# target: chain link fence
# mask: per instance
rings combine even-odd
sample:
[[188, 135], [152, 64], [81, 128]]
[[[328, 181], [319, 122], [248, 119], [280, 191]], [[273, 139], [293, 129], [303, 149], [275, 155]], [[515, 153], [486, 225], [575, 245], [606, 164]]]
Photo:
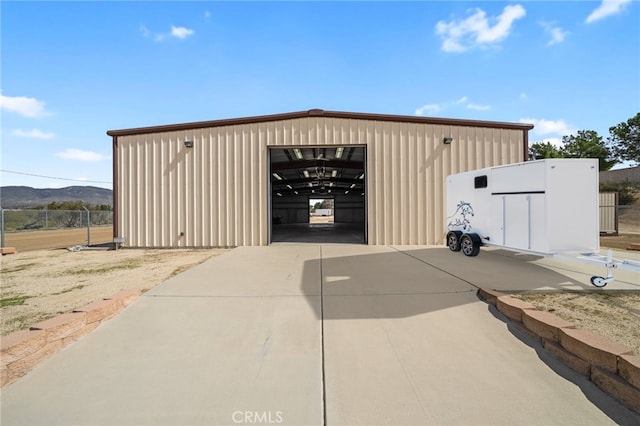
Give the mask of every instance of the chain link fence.
[[101, 226], [113, 224], [113, 211], [83, 210], [76, 211], [64, 210], [24, 210], [2, 209], [2, 227], [5, 232], [12, 232], [38, 230], [65, 229], [66, 228], [85, 228], [89, 226]]
[[[6, 247], [7, 239], [14, 240], [21, 235], [31, 239], [46, 240], [45, 234], [50, 240], [52, 235], [61, 233], [56, 231], [63, 231], [64, 236], [70, 232], [74, 234], [86, 228], [86, 239], [72, 244], [91, 244], [91, 228], [106, 229], [113, 224], [113, 212], [104, 210], [34, 210], [12, 209], [0, 209], [0, 247]], [[51, 231], [40, 233], [36, 232], [27, 237], [28, 233], [35, 231]], [[64, 242], [64, 237], [59, 239]], [[47, 245], [43, 241], [41, 245]], [[38, 235], [37, 239], [34, 235]]]

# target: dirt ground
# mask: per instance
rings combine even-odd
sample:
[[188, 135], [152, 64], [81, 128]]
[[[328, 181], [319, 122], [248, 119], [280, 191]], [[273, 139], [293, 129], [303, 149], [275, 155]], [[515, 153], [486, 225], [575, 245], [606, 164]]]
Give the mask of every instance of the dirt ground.
[[610, 340], [621, 344], [635, 351], [635, 355], [640, 355], [640, 293], [597, 293], [556, 292], [548, 293], [515, 294], [513, 296], [531, 303], [539, 309], [550, 312], [559, 317], [575, 324], [577, 328], [588, 330], [600, 335]]
[[311, 216], [309, 222], [312, 223], [334, 223], [334, 216]]
[[145, 250], [123, 249], [116, 251], [95, 250], [75, 252], [63, 250], [51, 250], [27, 251], [0, 257], [0, 329], [2, 335], [21, 329], [27, 328], [37, 322], [91, 303], [122, 290], [135, 289], [145, 291], [175, 275], [226, 251], [222, 249], [200, 250]]
[[[64, 229], [40, 231], [26, 231], [7, 233], [5, 236], [5, 246], [10, 247], [14, 247], [18, 252], [56, 248], [64, 248], [77, 245], [87, 245], [87, 228], [78, 228], [76, 229]], [[113, 241], [113, 228], [110, 226], [92, 227], [90, 231], [91, 244], [107, 243]]]
[[623, 250], [627, 250], [632, 243], [640, 243], [640, 234], [622, 233], [616, 236], [600, 236], [600, 242], [601, 248], [609, 248]]

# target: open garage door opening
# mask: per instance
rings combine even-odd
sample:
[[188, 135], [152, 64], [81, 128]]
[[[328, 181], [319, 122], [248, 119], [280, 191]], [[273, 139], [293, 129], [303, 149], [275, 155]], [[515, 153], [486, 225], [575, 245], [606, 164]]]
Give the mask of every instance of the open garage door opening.
[[270, 193], [271, 225], [271, 242], [349, 243], [366, 244], [366, 148], [362, 146], [326, 146], [324, 147], [305, 147], [271, 148], [269, 154], [271, 189]]

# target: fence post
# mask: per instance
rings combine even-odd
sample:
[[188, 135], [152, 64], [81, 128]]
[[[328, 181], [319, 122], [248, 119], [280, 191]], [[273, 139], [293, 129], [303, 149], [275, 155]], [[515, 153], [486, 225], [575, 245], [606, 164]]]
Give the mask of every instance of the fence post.
[[0, 228], [0, 232], [1, 236], [0, 239], [0, 247], [4, 248], [5, 246], [5, 209], [1, 208], [0, 209], [0, 223], [1, 221]]
[[48, 208], [45, 208], [45, 230], [48, 230]]
[[87, 244], [89, 247], [91, 243], [90, 240], [90, 224], [91, 226], [90, 217], [90, 212], [87, 208], [83, 206], [83, 208], [87, 213]]

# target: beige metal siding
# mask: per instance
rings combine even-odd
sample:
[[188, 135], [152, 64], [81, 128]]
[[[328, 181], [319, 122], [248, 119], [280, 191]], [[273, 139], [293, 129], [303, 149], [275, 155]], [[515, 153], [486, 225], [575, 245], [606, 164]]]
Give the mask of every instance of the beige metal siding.
[[611, 233], [618, 234], [617, 198], [618, 194], [614, 192], [601, 192], [599, 195], [599, 229], [601, 233]]
[[[268, 206], [269, 187], [268, 148], [289, 146], [360, 145], [367, 147], [367, 199], [369, 244], [438, 244], [442, 242], [444, 231], [444, 181], [447, 174], [522, 161], [523, 130], [319, 117], [307, 117], [296, 119], [117, 137], [118, 232], [133, 247], [206, 247], [268, 244], [269, 215]], [[443, 145], [443, 136], [453, 136], [452, 145]], [[194, 148], [185, 148], [184, 140], [194, 140]]]

